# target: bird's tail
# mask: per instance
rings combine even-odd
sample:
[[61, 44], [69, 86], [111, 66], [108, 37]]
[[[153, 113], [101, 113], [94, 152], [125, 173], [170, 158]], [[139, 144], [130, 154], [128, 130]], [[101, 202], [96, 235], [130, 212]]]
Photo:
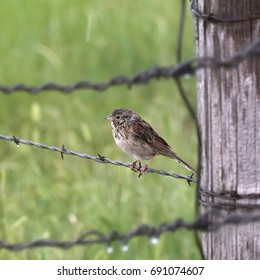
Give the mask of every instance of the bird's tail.
[[197, 173], [197, 171], [184, 161], [173, 152], [170, 157], [172, 158], [177, 162], [183, 166], [183, 167], [192, 172], [192, 171], [196, 173]]

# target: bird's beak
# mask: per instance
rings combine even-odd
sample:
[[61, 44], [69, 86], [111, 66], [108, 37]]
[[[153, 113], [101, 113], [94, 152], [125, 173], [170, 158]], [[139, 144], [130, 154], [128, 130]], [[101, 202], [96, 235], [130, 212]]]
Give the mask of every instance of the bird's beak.
[[108, 115], [105, 119], [111, 122], [112, 120], [112, 115], [110, 115], [112, 114]]

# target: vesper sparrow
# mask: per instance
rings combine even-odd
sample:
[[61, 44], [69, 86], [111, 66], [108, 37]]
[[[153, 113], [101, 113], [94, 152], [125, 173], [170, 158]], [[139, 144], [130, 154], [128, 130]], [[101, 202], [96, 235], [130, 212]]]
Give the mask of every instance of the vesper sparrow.
[[135, 168], [137, 162], [143, 160], [149, 160], [140, 170], [140, 176], [144, 173], [148, 167], [148, 165], [153, 158], [157, 155], [161, 155], [172, 158], [188, 170], [196, 172], [193, 168], [184, 161], [173, 152], [171, 148], [166, 141], [155, 132], [151, 125], [145, 121], [137, 114], [131, 110], [125, 109], [119, 108], [121, 109], [116, 109], [109, 115], [105, 118], [111, 123], [113, 136], [116, 143], [122, 151], [131, 156], [134, 160], [130, 167], [131, 169]]

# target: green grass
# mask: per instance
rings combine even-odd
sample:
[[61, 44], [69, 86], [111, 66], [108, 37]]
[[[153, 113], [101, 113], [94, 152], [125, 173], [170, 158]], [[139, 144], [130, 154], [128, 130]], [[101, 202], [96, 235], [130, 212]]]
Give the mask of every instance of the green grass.
[[[18, 83], [36, 85], [51, 81], [63, 84], [69, 84], [81, 80], [96, 82], [104, 81], [118, 74], [130, 75], [156, 65], [171, 65], [176, 63], [175, 57], [180, 1], [170, 1], [163, 3], [159, 1], [74, 1], [62, 0], [34, 1], [30, 0], [12, 1], [1, 0], [0, 84], [7, 85]], [[97, 229], [105, 233], [112, 231], [127, 232], [142, 224], [158, 225], [163, 222], [173, 221], [179, 217], [189, 220], [194, 219], [194, 186], [190, 189], [186, 182], [152, 174], [137, 178], [137, 174], [128, 169], [67, 156], [63, 162], [58, 153], [21, 145], [18, 149], [12, 142], [0, 141], [0, 239], [10, 243], [25, 242], [40, 238], [56, 240], [73, 240], [86, 230]], [[173, 80], [161, 80], [129, 89], [125, 86], [114, 87], [102, 93], [84, 90], [65, 95], [55, 92], [43, 92], [33, 97], [21, 91], [10, 95], [0, 94], [0, 107], [1, 133], [60, 147], [64, 144], [66, 148], [91, 155], [101, 154], [111, 159], [130, 162], [130, 158], [121, 152], [112, 139], [110, 124], [103, 118], [117, 107], [126, 107], [135, 110], [159, 132], [182, 158], [195, 167], [197, 159], [197, 143], [194, 125], [180, 97]], [[128, 252], [122, 253], [119, 242], [113, 243], [114, 251], [108, 255], [104, 245], [80, 246], [66, 250], [51, 248], [37, 248], [15, 252], [0, 250], [0, 259], [199, 259], [192, 232], [182, 230], [172, 234], [163, 234], [158, 245], [151, 245], [146, 237], [131, 239]], [[192, 19], [187, 8], [187, 18], [184, 39], [184, 57], [188, 59], [194, 56]], [[152, 162], [151, 167], [188, 175], [189, 173], [170, 159], [159, 157]], [[195, 79], [188, 79], [183, 83], [195, 107]]]

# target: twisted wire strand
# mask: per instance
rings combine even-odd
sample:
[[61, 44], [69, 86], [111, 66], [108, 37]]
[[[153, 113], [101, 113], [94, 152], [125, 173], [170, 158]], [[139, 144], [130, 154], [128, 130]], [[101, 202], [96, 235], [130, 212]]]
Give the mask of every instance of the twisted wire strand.
[[[215, 231], [227, 224], [240, 225], [260, 222], [260, 215], [245, 215], [231, 214], [227, 216], [219, 211], [214, 210], [200, 215], [192, 222], [188, 222], [182, 219], [178, 219], [172, 222], [167, 223], [163, 223], [156, 227], [148, 225], [141, 225], [130, 231], [125, 233], [121, 233], [117, 231], [111, 231], [110, 233], [106, 234], [100, 231], [94, 230], [86, 231], [74, 240], [68, 241], [59, 241], [44, 239], [39, 239], [28, 242], [15, 243], [11, 244], [0, 240], [0, 249], [3, 249], [11, 251], [18, 251], [38, 247], [55, 247], [64, 249], [68, 249], [76, 246], [83, 245], [104, 244], [107, 246], [111, 247], [113, 242], [117, 241], [121, 242], [122, 246], [127, 245], [130, 240], [136, 237], [145, 236], [149, 238], [152, 244], [156, 244], [155, 240], [158, 241], [161, 235], [167, 232], [175, 233], [177, 231], [182, 229], [191, 230], [197, 230], [205, 232]], [[212, 216], [216, 216], [213, 222]]]
[[80, 81], [70, 85], [62, 85], [51, 82], [36, 86], [28, 86], [21, 83], [9, 86], [0, 85], [0, 91], [6, 94], [10, 94], [17, 91], [23, 91], [33, 95], [45, 91], [49, 91], [49, 90], [62, 92], [65, 94], [72, 93], [73, 91], [85, 89], [91, 89], [97, 91], [103, 91], [113, 86], [126, 85], [129, 87], [140, 84], [146, 84], [153, 79], [161, 79], [178, 78], [186, 75], [190, 75], [202, 68], [210, 67], [213, 68], [230, 68], [236, 66], [249, 56], [260, 56], [260, 37], [259, 37], [241, 51], [237, 53], [229, 59], [225, 60], [226, 61], [219, 60], [213, 57], [207, 57], [195, 58], [179, 63], [176, 65], [166, 67], [162, 66], [156, 66], [147, 70], [141, 71], [130, 77], [120, 75], [112, 78], [106, 82], [96, 83], [85, 81]]
[[215, 15], [211, 13], [203, 13], [196, 8], [195, 9], [195, 5], [194, 1], [192, 1], [191, 6], [191, 13], [195, 16], [201, 19], [211, 23], [234, 23], [239, 22], [250, 21], [259, 20], [260, 18], [260, 14], [251, 14], [235, 16], [223, 16]]
[[[54, 152], [59, 152], [61, 155], [62, 159], [64, 158], [64, 154], [72, 156], [76, 156], [82, 158], [95, 161], [96, 162], [101, 163], [105, 163], [130, 168], [131, 163], [125, 163], [118, 161], [114, 161], [109, 159], [104, 156], [99, 154], [97, 157], [89, 155], [90, 154], [80, 153], [76, 152], [68, 149], [66, 149], [64, 145], [60, 148], [54, 146], [50, 146], [40, 143], [35, 142], [28, 140], [16, 138], [15, 136], [5, 136], [1, 134], [0, 135], [0, 139], [13, 142], [18, 146], [21, 144], [37, 147], [37, 148], [50, 150]], [[168, 176], [177, 179], [182, 179], [187, 180], [188, 183], [194, 182], [197, 183], [198, 181], [197, 179], [192, 177], [192, 174], [191, 176], [187, 176], [179, 174], [173, 173], [163, 170], [158, 170], [150, 168], [149, 168], [145, 171], [148, 173], [153, 173], [164, 176]], [[141, 166], [136, 166], [135, 168], [139, 173], [141, 170]], [[140, 177], [140, 172], [139, 174]]]

